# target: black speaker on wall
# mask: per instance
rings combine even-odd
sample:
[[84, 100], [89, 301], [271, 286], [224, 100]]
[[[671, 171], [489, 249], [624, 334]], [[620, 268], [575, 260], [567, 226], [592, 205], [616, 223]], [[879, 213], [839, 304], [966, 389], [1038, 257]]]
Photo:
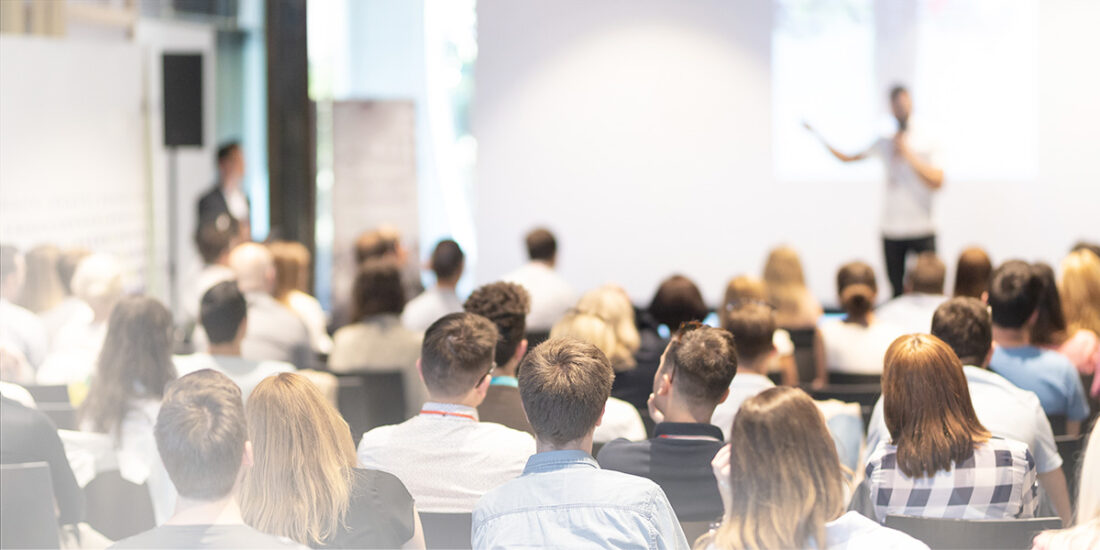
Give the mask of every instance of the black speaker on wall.
[[166, 147], [185, 146], [194, 146], [201, 147], [203, 143], [203, 54], [163, 54], [162, 66], [163, 86], [163, 111], [164, 143]]

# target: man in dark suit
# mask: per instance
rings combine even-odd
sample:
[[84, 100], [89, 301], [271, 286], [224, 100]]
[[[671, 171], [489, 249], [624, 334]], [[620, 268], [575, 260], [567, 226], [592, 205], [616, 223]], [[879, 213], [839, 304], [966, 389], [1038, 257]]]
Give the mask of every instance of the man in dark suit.
[[213, 222], [219, 229], [227, 229], [235, 220], [238, 224], [245, 240], [250, 240], [249, 220], [250, 216], [250, 204], [243, 188], [243, 180], [245, 167], [243, 153], [238, 142], [230, 142], [218, 148], [217, 157], [219, 177], [215, 187], [201, 197], [198, 204], [198, 226]]

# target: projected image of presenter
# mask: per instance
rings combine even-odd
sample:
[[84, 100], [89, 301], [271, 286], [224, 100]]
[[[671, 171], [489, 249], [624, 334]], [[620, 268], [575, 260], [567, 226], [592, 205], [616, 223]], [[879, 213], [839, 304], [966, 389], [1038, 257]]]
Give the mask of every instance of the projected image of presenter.
[[932, 205], [934, 192], [942, 187], [945, 173], [934, 158], [934, 143], [911, 120], [912, 101], [908, 90], [902, 86], [894, 86], [889, 95], [892, 113], [897, 122], [897, 130], [893, 135], [882, 137], [861, 153], [849, 155], [839, 151], [827, 143], [823, 137], [806, 122], [805, 127], [815, 134], [835, 157], [843, 162], [855, 162], [874, 156], [881, 158], [885, 165], [887, 178], [881, 222], [886, 268], [894, 296], [902, 295], [906, 256], [936, 249], [935, 230], [932, 219]]

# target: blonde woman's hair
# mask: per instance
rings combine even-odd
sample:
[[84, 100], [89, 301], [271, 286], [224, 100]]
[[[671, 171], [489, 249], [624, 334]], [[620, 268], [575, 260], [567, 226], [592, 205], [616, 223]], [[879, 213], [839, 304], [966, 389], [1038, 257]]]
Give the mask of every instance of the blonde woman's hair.
[[635, 323], [634, 308], [627, 295], [621, 288], [613, 285], [606, 285], [583, 294], [576, 307], [578, 311], [592, 314], [605, 320], [614, 330], [616, 340], [612, 351], [606, 354], [616, 372], [628, 370], [636, 366], [634, 355], [640, 347], [640, 336]]
[[309, 280], [309, 269], [311, 256], [307, 248], [299, 242], [287, 241], [275, 241], [267, 245], [273, 257], [275, 270], [275, 287], [272, 295], [284, 305], [288, 305], [290, 296], [293, 291], [308, 292]]
[[769, 302], [777, 308], [777, 312], [782, 315], [798, 315], [802, 308], [802, 301], [807, 291], [801, 262], [797, 253], [792, 247], [782, 246], [772, 250], [766, 261], [764, 271], [764, 280]]
[[[573, 310], [555, 324], [550, 333], [550, 338], [572, 337], [594, 346], [610, 358], [611, 354], [618, 347], [618, 341], [613, 327], [602, 318], [593, 314]], [[612, 362], [613, 369], [616, 366]]]
[[265, 379], [258, 384], [247, 399], [246, 410], [249, 438], [253, 445], [254, 465], [246, 472], [240, 499], [245, 522], [261, 531], [290, 538], [304, 545], [317, 546], [330, 537], [342, 526], [348, 509], [353, 471], [357, 462], [356, 452], [347, 423], [309, 380], [299, 374], [283, 373]]
[[727, 284], [723, 302], [724, 307], [727, 312], [737, 307], [740, 303], [747, 302], [767, 302], [767, 294], [765, 284], [762, 279], [748, 275], [741, 275], [731, 279]]
[[744, 402], [734, 420], [731, 429], [730, 483], [731, 501], [720, 528], [696, 541], [695, 548], [713, 547], [725, 550], [757, 550], [787, 548], [827, 547], [825, 524], [845, 513], [844, 481], [838, 455], [821, 414], [809, 396], [801, 389], [776, 386]]
[[1060, 292], [1069, 334], [1084, 329], [1100, 334], [1100, 257], [1088, 250], [1082, 249], [1069, 254], [1061, 263], [1061, 285]]

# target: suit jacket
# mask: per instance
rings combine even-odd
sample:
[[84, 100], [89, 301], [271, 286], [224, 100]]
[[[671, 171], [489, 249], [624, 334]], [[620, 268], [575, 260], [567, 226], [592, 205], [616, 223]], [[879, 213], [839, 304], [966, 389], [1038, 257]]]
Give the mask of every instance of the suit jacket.
[[513, 429], [523, 431], [534, 435], [533, 429], [530, 424], [523, 409], [518, 389], [510, 386], [493, 385], [488, 388], [485, 399], [478, 408], [478, 414], [480, 421], [498, 423]]
[[224, 194], [221, 188], [220, 180], [215, 186], [203, 195], [200, 199], [198, 203], [197, 213], [199, 226], [209, 223], [217, 221], [220, 216], [226, 216], [230, 219], [242, 222], [234, 217], [230, 211]]

